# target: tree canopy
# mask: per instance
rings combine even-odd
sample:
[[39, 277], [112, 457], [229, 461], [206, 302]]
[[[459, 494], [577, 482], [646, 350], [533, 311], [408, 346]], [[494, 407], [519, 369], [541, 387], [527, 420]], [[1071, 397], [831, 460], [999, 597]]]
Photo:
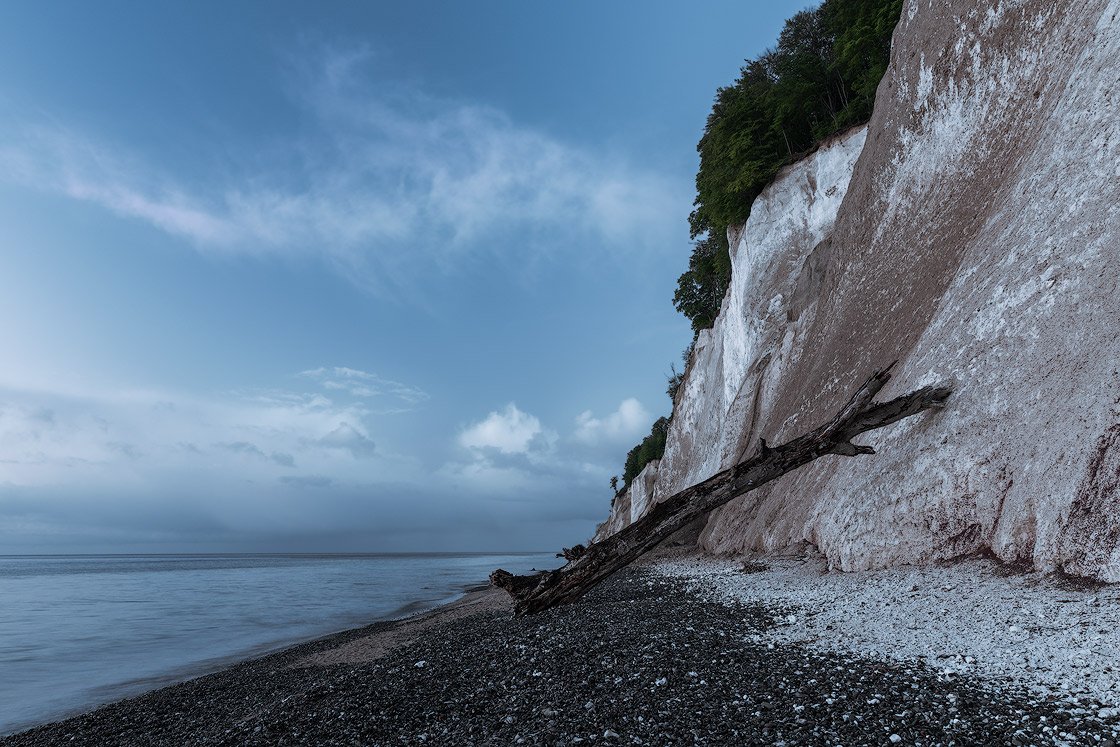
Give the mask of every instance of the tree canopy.
[[747, 220], [751, 204], [783, 166], [802, 156], [827, 137], [870, 118], [876, 89], [888, 65], [892, 32], [900, 16], [902, 0], [826, 0], [819, 8], [799, 12], [787, 20], [775, 47], [744, 63], [737, 81], [718, 90], [698, 148], [700, 159], [694, 208], [690, 216], [690, 233], [694, 243], [687, 270], [679, 277], [674, 306], [691, 320], [694, 333], [713, 324], [732, 274], [726, 230]]

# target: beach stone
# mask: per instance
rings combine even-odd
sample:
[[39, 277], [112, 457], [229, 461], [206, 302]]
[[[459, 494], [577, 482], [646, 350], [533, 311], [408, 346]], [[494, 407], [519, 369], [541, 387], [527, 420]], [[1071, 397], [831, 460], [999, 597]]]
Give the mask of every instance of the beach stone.
[[[438, 746], [524, 744], [542, 747], [585, 742], [662, 745], [880, 744], [897, 735], [901, 744], [1013, 744], [1016, 733], [1025, 735], [1025, 744], [1106, 744], [1120, 724], [1115, 718], [1100, 719], [1102, 705], [1074, 718], [1069, 703], [1041, 700], [1011, 683], [962, 675], [944, 681], [931, 666], [895, 664], [766, 640], [791, 611], [757, 604], [722, 604], [699, 597], [688, 583], [667, 577], [658, 581], [659, 598], [649, 597], [650, 573], [634, 567], [602, 583], [578, 603], [525, 619], [512, 617], [506, 606], [458, 617], [444, 609], [426, 618], [374, 625], [305, 644], [61, 722], [0, 739], [2, 747], [44, 747], [57, 744], [286, 746], [427, 744]], [[407, 634], [407, 645], [353, 664], [327, 657], [323, 665], [306, 665], [317, 656], [371, 636]], [[690, 671], [703, 671], [709, 687], [681, 687]], [[526, 654], [535, 657], [541, 678], [526, 677], [523, 665]], [[415, 667], [441, 657], [457, 662], [454, 668]]]

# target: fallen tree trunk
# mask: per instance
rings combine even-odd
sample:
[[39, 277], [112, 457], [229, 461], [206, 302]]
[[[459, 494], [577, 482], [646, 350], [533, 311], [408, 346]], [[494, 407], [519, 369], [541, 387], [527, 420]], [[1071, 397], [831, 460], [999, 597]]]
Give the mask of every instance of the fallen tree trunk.
[[657, 505], [646, 515], [617, 533], [589, 546], [563, 568], [528, 576], [516, 576], [499, 568], [490, 575], [490, 583], [506, 590], [516, 601], [516, 615], [531, 614], [574, 601], [589, 589], [636, 559], [694, 520], [720, 506], [822, 456], [829, 455], [853, 456], [876, 453], [873, 448], [852, 443], [852, 439], [862, 433], [884, 427], [929, 409], [942, 407], [952, 392], [947, 384], [926, 387], [884, 403], [873, 403], [874, 398], [891, 377], [892, 365], [870, 377], [829, 423], [777, 447], [771, 447], [761, 438], [757, 452], [742, 462], [674, 495]]

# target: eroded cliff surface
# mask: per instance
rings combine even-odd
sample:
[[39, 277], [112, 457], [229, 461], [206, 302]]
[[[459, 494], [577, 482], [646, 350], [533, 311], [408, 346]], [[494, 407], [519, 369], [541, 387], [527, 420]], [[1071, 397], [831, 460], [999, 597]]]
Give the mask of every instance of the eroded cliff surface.
[[[1120, 0], [1092, 0], [1077, 4], [1016, 0], [909, 0], [894, 38], [891, 65], [879, 89], [874, 116], [866, 130], [850, 131], [784, 171], [753, 206], [751, 217], [733, 244], [733, 279], [715, 328], [702, 333], [677, 402], [664, 457], [649, 477], [655, 502], [736, 462], [762, 437], [780, 443], [826, 420], [872, 370], [899, 359], [898, 373], [883, 398], [943, 379], [954, 380], [957, 392], [945, 413], [906, 421], [866, 439], [880, 455], [856, 459], [826, 458], [712, 514], [701, 537], [704, 548], [719, 552], [767, 550], [809, 540], [838, 568], [852, 570], [945, 559], [989, 549], [1003, 559], [1120, 582], [1120, 219], [1120, 25]], [[640, 515], [651, 486], [641, 485], [642, 501], [620, 500], [610, 522], [612, 531]]]

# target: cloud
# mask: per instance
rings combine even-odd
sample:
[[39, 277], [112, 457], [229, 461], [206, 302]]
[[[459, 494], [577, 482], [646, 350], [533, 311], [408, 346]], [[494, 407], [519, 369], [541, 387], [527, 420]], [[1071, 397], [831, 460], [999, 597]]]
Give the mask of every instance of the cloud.
[[[369, 431], [377, 415], [359, 401], [335, 401], [314, 391], [253, 390], [201, 397], [180, 392], [143, 390], [93, 391], [51, 391], [0, 384], [0, 452], [4, 480], [23, 487], [66, 486], [164, 485], [211, 481], [235, 483], [270, 481], [296, 467], [341, 480], [367, 479], [368, 469], [355, 462], [379, 457]], [[411, 469], [408, 459], [390, 455], [395, 470]]]
[[64, 127], [30, 126], [0, 135], [0, 177], [102, 207], [187, 240], [205, 252], [319, 257], [372, 290], [398, 295], [404, 286], [449, 268], [463, 258], [516, 249], [523, 263], [589, 244], [623, 253], [640, 246], [672, 244], [663, 237], [679, 232], [689, 207], [688, 187], [605, 152], [570, 145], [544, 132], [520, 125], [500, 110], [473, 103], [432, 98], [421, 91], [390, 87], [370, 77], [368, 55], [328, 53], [303, 83], [296, 101], [315, 125], [277, 150], [283, 157], [251, 153], [227, 175], [202, 177], [193, 184], [168, 175], [168, 169]]
[[140, 459], [141, 455], [134, 444], [118, 441], [108, 441], [105, 445], [122, 456], [130, 460]]
[[294, 456], [290, 454], [281, 452], [274, 451], [269, 454], [269, 459], [280, 466], [289, 467], [295, 467], [295, 463]]
[[[625, 447], [603, 441], [596, 450], [587, 450], [586, 444], [575, 439], [561, 439], [553, 429], [547, 427], [536, 417], [519, 409], [513, 402], [501, 410], [490, 412], [485, 418], [459, 432], [456, 443], [465, 450], [465, 459], [450, 460], [440, 471], [441, 477], [450, 483], [490, 496], [500, 496], [504, 500], [533, 501], [551, 486], [564, 486], [568, 490], [589, 498], [606, 492], [609, 476], [620, 466]], [[587, 427], [599, 439], [602, 431], [613, 428], [612, 437], [619, 438], [638, 421], [649, 416], [635, 400], [626, 400], [617, 412], [600, 422], [599, 428]]]
[[383, 397], [397, 400], [405, 405], [416, 405], [429, 399], [429, 395], [420, 388], [383, 378], [376, 374], [346, 367], [322, 367], [301, 372], [299, 376], [317, 381], [322, 388], [329, 391], [341, 391], [358, 398], [370, 398]]
[[289, 486], [300, 488], [329, 488], [334, 484], [334, 480], [328, 477], [319, 475], [309, 475], [307, 476], [283, 476], [278, 478], [280, 482]]
[[263, 451], [255, 445], [245, 441], [239, 441], [228, 443], [216, 443], [215, 447], [221, 449], [237, 454], [259, 457], [263, 459], [267, 458]]
[[348, 423], [342, 423], [325, 436], [319, 439], [319, 443], [330, 448], [347, 450], [355, 458], [367, 458], [373, 456], [375, 452], [375, 443]]
[[[284, 467], [295, 467], [294, 456], [288, 453], [276, 451], [267, 454], [259, 447], [252, 443], [245, 441], [226, 443], [215, 443], [214, 447], [230, 453], [267, 460]], [[202, 453], [194, 444], [182, 444], [183, 447], [196, 453]]]
[[537, 417], [510, 404], [449, 435], [450, 459], [434, 447], [414, 456], [394, 453], [391, 433], [372, 437], [381, 422], [360, 400], [346, 403], [314, 391], [257, 390], [202, 396], [167, 390], [53, 391], [0, 383], [0, 545], [31, 551], [179, 551], [379, 549], [485, 548], [559, 546], [585, 536], [610, 505], [607, 480], [622, 456], [604, 447], [589, 457], [573, 439], [562, 439]]
[[492, 412], [483, 420], [467, 428], [460, 433], [458, 440], [460, 445], [469, 449], [493, 449], [503, 454], [523, 454], [528, 452], [532, 443], [543, 431], [540, 421], [534, 416], [518, 409], [514, 403], [510, 403], [501, 412]]
[[576, 417], [576, 428], [572, 436], [578, 441], [588, 445], [596, 445], [604, 442], [609, 443], [629, 442], [644, 434], [652, 422], [653, 417], [637, 399], [629, 398], [622, 401], [616, 411], [602, 418], [595, 418], [589, 409]]

